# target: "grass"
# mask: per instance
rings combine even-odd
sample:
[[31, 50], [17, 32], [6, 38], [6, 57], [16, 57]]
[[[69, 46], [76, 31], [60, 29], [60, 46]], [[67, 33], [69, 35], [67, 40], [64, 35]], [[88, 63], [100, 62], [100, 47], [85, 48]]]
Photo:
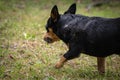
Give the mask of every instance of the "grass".
[[[59, 9], [60, 13], [63, 13], [69, 6], [71, 4], [75, 1], [69, 0], [69, 2], [65, 0], [60, 1], [56, 0], [0, 0], [0, 80], [119, 80], [120, 78], [120, 60], [119, 56], [114, 55], [107, 58], [106, 65], [106, 71], [105, 75], [99, 75], [96, 68], [97, 68], [96, 64], [96, 58], [86, 55], [82, 54], [79, 58], [69, 61], [65, 64], [63, 68], [59, 69], [59, 70], [54, 68], [55, 63], [59, 60], [60, 56], [66, 52], [67, 51], [67, 47], [65, 45], [62, 41], [56, 42], [50, 45], [46, 44], [43, 40], [44, 33], [46, 32], [44, 27], [46, 23], [48, 16], [49, 18], [51, 8], [53, 7], [53, 4], [57, 4]], [[84, 7], [88, 4], [89, 0], [87, 0], [82, 2], [82, 4], [78, 3], [77, 6], [77, 13], [83, 14], [89, 16], [97, 16], [113, 18], [116, 17], [120, 17], [120, 2], [112, 2], [101, 7], [92, 8], [88, 13]]]

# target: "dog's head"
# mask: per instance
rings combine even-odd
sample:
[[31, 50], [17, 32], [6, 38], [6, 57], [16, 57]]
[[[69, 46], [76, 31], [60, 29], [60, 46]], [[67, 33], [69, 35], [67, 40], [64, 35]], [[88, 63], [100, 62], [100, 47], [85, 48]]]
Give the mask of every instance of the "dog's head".
[[[56, 32], [55, 34], [56, 30], [58, 30], [56, 26], [57, 25], [59, 25], [58, 22], [61, 17], [60, 16], [62, 15], [59, 14], [57, 6], [56, 5], [52, 8], [51, 12], [50, 17], [49, 17], [46, 25], [46, 29], [47, 31], [44, 37], [44, 40], [48, 43], [52, 43], [56, 41], [59, 41], [60, 39], [56, 34]], [[76, 10], [76, 4], [75, 3], [71, 5], [67, 11], [65, 11], [63, 15], [66, 14], [75, 14]]]

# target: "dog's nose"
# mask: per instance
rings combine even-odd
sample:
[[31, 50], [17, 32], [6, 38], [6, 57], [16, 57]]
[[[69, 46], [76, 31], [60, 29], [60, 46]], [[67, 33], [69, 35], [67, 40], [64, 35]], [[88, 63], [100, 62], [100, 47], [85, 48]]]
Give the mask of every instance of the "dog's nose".
[[52, 39], [48, 37], [44, 38], [44, 42], [45, 41], [48, 43], [52, 43]]

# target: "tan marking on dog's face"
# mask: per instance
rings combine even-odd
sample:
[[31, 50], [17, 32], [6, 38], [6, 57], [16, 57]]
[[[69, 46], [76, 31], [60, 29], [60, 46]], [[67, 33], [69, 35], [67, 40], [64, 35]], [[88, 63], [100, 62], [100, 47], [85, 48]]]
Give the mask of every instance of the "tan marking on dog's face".
[[46, 33], [44, 37], [44, 40], [49, 43], [53, 43], [53, 42], [61, 40], [57, 37], [57, 36], [50, 27], [49, 30], [50, 31]]

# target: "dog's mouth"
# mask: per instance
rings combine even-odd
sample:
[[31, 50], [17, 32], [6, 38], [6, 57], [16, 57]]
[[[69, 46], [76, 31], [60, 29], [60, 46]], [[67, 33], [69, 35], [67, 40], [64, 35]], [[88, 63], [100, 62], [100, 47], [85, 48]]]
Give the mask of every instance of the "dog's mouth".
[[59, 41], [60, 40], [58, 36], [56, 36], [56, 33], [55, 35], [51, 29], [50, 28], [49, 32], [46, 33], [44, 37], [44, 41], [46, 41], [48, 43], [52, 43], [56, 41]]
[[48, 43], [53, 43], [54, 42], [51, 38], [47, 37], [48, 38], [44, 38], [44, 41]]

